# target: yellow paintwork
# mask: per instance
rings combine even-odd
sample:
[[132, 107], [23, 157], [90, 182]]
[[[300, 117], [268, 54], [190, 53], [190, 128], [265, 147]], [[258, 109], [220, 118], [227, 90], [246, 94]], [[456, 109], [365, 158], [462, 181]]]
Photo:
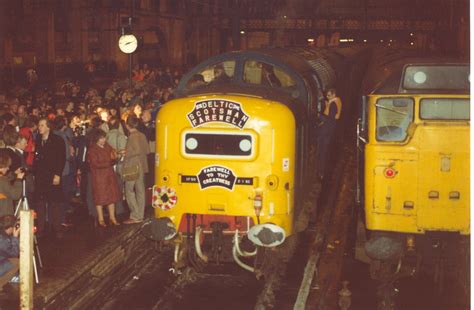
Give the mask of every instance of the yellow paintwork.
[[[257, 223], [254, 207], [254, 198], [257, 191], [263, 194], [263, 206], [260, 217], [260, 223], [270, 222], [283, 227], [288, 237], [293, 231], [294, 172], [295, 164], [295, 121], [291, 110], [283, 104], [249, 96], [201, 96], [181, 98], [166, 103], [161, 109], [157, 117], [156, 135], [157, 139], [156, 150], [155, 187], [167, 186], [175, 189], [178, 198], [176, 205], [169, 210], [155, 209], [156, 218], [169, 217], [177, 228], [179, 226], [184, 213], [200, 214], [208, 214], [251, 217]], [[197, 158], [185, 155], [183, 149], [183, 132], [215, 132], [219, 133], [252, 134], [255, 140], [255, 154], [250, 158], [243, 159], [203, 156]], [[209, 122], [193, 129], [187, 116], [194, 108], [195, 102], [207, 99], [224, 99], [240, 103], [245, 113], [249, 115], [249, 119], [243, 129], [222, 122]], [[254, 178], [254, 185], [235, 185], [232, 191], [221, 187], [212, 187], [201, 190], [198, 183], [181, 183], [180, 175], [198, 175], [201, 169], [212, 165], [219, 165], [232, 170], [237, 177]], [[283, 168], [283, 161], [286, 157], [289, 161], [289, 170]], [[267, 178], [273, 174], [273, 187], [268, 184]], [[285, 189], [285, 183], [289, 183], [289, 190]]]
[[[427, 231], [449, 231], [470, 234], [470, 121], [430, 121], [419, 119], [419, 102], [421, 98], [470, 98], [465, 95], [429, 95], [370, 95], [368, 102], [369, 141], [365, 149], [365, 208], [367, 229], [408, 233], [423, 233]], [[414, 120], [416, 126], [412, 137], [408, 136], [404, 142], [376, 142], [376, 100], [383, 97], [410, 97], [415, 99]], [[398, 173], [392, 178], [386, 178], [383, 171], [388, 167], [392, 167]], [[460, 200], [449, 199], [449, 192], [460, 191]], [[439, 199], [431, 199], [427, 196], [431, 190], [439, 192]], [[450, 167], [449, 171], [442, 171], [441, 166], [443, 161], [447, 161]], [[413, 209], [403, 207], [405, 202], [413, 202]]]

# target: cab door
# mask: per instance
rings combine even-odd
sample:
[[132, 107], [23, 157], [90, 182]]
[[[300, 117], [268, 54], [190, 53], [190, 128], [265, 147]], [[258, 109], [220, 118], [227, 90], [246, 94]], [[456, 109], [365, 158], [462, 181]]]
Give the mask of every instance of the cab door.
[[408, 133], [410, 125], [414, 120], [414, 111], [415, 101], [413, 97], [394, 94], [371, 98], [369, 102], [370, 110], [370, 121], [369, 126], [370, 140], [365, 149], [365, 174], [366, 210], [367, 228], [374, 230], [417, 232], [415, 209], [418, 191], [418, 150]]
[[374, 187], [373, 190], [373, 205], [374, 211], [380, 214], [403, 215], [414, 215], [413, 205], [416, 200], [417, 188], [417, 176], [416, 166], [418, 162], [418, 156], [416, 146], [414, 146], [408, 134], [408, 128], [414, 119], [414, 109], [415, 103], [414, 98], [394, 95], [380, 98], [374, 102], [376, 116], [375, 138], [377, 143], [374, 147], [373, 162], [375, 164], [372, 173]]

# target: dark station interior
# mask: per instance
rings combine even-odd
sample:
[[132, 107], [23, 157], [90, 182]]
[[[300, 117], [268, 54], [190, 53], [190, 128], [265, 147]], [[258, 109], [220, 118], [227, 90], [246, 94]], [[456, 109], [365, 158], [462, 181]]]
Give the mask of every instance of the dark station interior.
[[0, 285], [0, 309], [372, 309], [376, 310], [465, 309], [471, 308], [470, 263], [470, 2], [466, 0], [0, 0]]

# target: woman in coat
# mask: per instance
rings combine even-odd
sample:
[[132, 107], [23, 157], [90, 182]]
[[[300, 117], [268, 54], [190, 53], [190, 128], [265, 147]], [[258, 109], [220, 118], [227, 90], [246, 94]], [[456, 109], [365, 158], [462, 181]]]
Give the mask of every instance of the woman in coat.
[[87, 157], [92, 178], [92, 189], [93, 199], [97, 212], [99, 225], [102, 227], [106, 227], [103, 214], [103, 206], [107, 206], [111, 224], [115, 225], [119, 225], [115, 216], [115, 204], [120, 201], [122, 196], [113, 167], [117, 156], [112, 147], [106, 143], [106, 133], [100, 129], [94, 129], [90, 136], [91, 140], [90, 146]]
[[[124, 186], [123, 181], [121, 177], [122, 165], [123, 154], [125, 153], [125, 149], [127, 142], [127, 137], [120, 129], [120, 119], [115, 116], [111, 116], [109, 123], [109, 130], [107, 133], [107, 143], [117, 152], [118, 158], [117, 162], [115, 166], [115, 170], [119, 186], [122, 192]], [[124, 203], [122, 198], [116, 205], [116, 213], [119, 214], [126, 212]]]

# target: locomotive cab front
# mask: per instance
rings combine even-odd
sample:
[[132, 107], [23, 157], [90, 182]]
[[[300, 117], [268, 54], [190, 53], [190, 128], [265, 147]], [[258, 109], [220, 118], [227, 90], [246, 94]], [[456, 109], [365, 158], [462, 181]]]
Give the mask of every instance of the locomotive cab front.
[[462, 247], [470, 231], [469, 149], [470, 107], [468, 73], [469, 67], [464, 64], [434, 63], [416, 63], [404, 65], [395, 91], [389, 83], [377, 89], [364, 100], [363, 117], [360, 122], [359, 143], [364, 153], [363, 188], [365, 227], [369, 233], [365, 245], [365, 252], [374, 269], [394, 263], [397, 267], [393, 270], [400, 270], [400, 266], [414, 265], [417, 271], [419, 264], [412, 264], [410, 260], [420, 261], [421, 257], [432, 257], [437, 249], [456, 248], [455, 243]]
[[271, 247], [282, 244], [286, 237], [292, 234], [295, 146], [295, 121], [292, 113], [285, 105], [259, 98], [214, 95], [182, 98], [167, 103], [159, 112], [157, 130], [158, 145], [156, 155], [156, 181], [153, 196], [153, 204], [156, 218], [161, 219], [160, 239], [172, 239], [175, 234], [197, 238], [203, 238], [197, 234], [210, 235], [216, 234], [231, 235], [238, 234], [239, 238], [249, 233], [248, 238], [258, 246]]

